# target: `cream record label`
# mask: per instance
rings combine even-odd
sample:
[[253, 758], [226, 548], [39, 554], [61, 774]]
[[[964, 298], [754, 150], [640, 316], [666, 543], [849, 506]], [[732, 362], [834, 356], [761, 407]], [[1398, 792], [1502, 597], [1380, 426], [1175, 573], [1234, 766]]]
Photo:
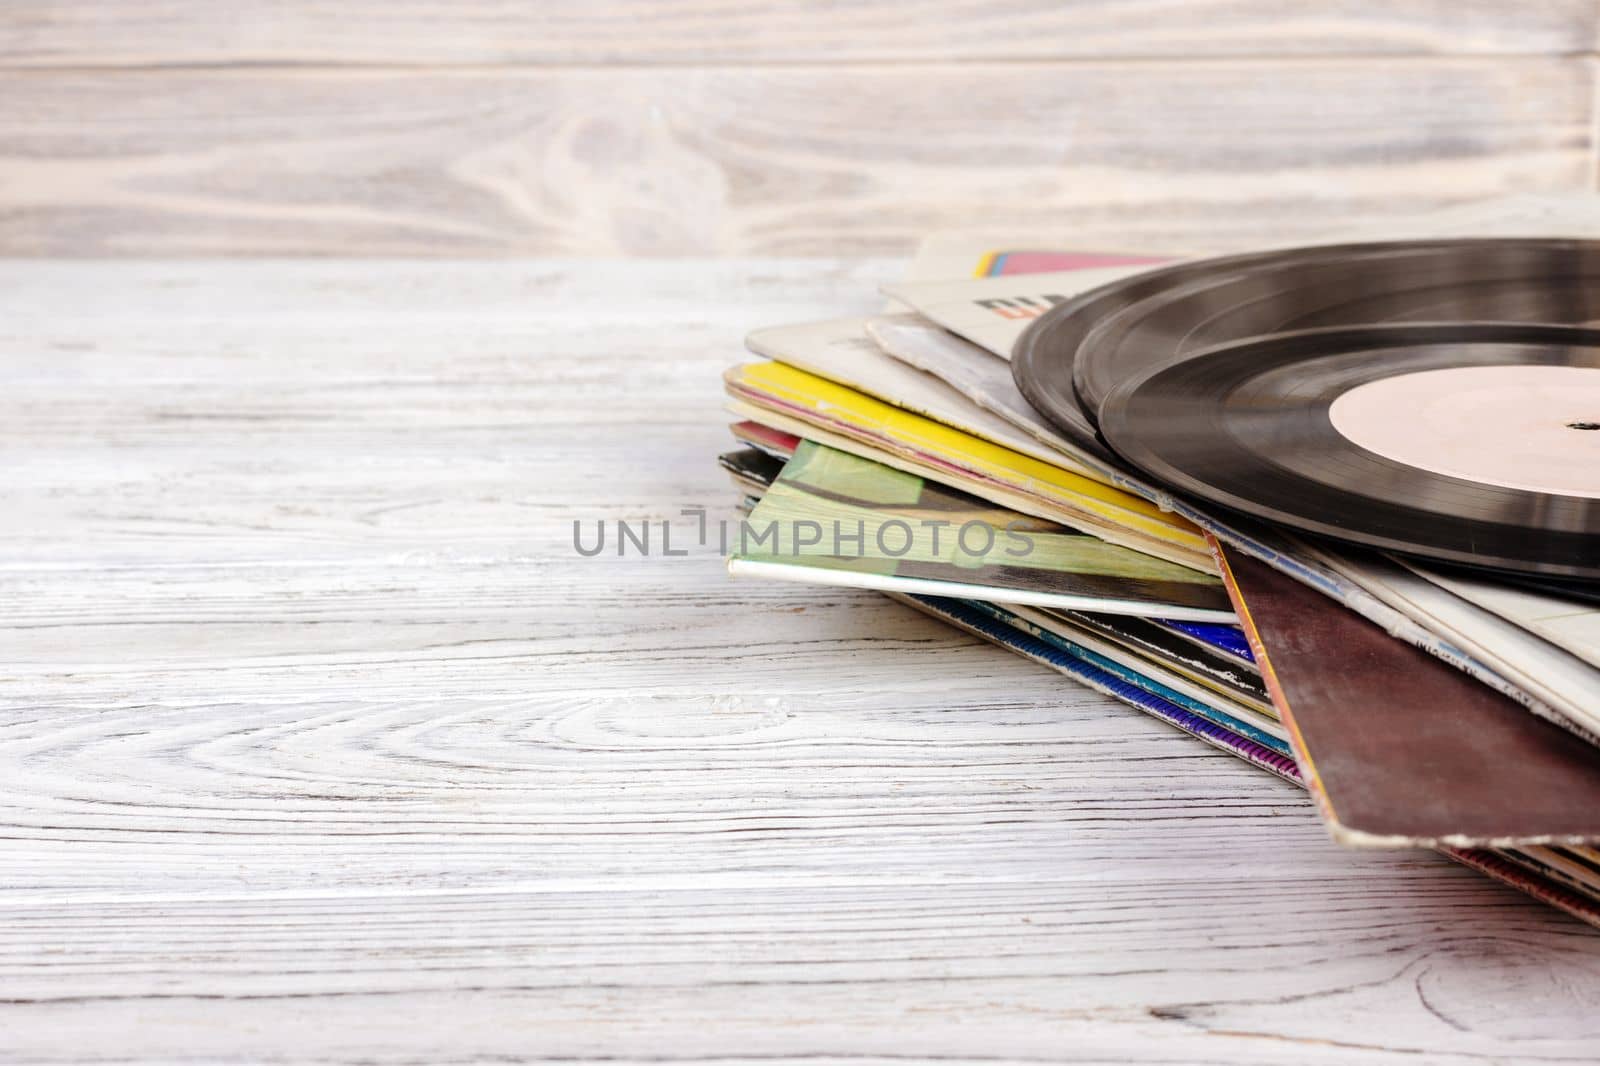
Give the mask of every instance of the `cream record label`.
[[1458, 367], [1401, 374], [1362, 384], [1335, 398], [1327, 414], [1334, 428], [1352, 443], [1391, 460], [1437, 474], [1495, 486], [1547, 494], [1600, 498], [1600, 369], [1590, 367], [1523, 365]]

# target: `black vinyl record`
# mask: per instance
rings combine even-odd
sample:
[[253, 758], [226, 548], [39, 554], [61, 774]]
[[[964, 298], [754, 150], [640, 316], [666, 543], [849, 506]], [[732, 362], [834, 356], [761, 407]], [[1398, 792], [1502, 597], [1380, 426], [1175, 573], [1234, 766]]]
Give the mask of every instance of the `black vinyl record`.
[[[1214, 281], [1250, 268], [1268, 272], [1291, 263], [1323, 259], [1348, 260], [1395, 252], [1395, 242], [1371, 242], [1362, 244], [1298, 247], [1186, 261], [1144, 272], [1083, 292], [1057, 305], [1033, 321], [1014, 344], [1011, 358], [1014, 380], [1029, 403], [1068, 437], [1095, 453], [1109, 457], [1090, 416], [1080, 407], [1074, 384], [1075, 359], [1082, 340], [1101, 322], [1144, 300], [1197, 281]], [[1419, 242], [1415, 248], [1455, 242]]]
[[1117, 381], [1188, 351], [1269, 334], [1324, 327], [1398, 323], [1517, 322], [1577, 325], [1600, 319], [1600, 243], [1557, 240], [1465, 241], [1422, 248], [1398, 245], [1388, 253], [1299, 260], [1270, 269], [1199, 280], [1156, 295], [1099, 321], [1083, 339], [1074, 359], [1074, 387], [1084, 408], [1093, 418]]
[[1118, 382], [1190, 351], [1262, 335], [1316, 327], [1404, 322], [1452, 322], [1475, 321], [1574, 324], [1600, 321], [1600, 283], [1600, 243], [1557, 239], [1506, 239], [1393, 242], [1301, 248], [1188, 262], [1127, 278], [1079, 295], [1044, 314], [1019, 338], [1012, 359], [1016, 382], [1030, 402], [1055, 425], [1085, 447], [1100, 447], [1095, 427], [1106, 396]]
[[1600, 330], [1555, 325], [1450, 324], [1324, 328], [1270, 336], [1206, 349], [1145, 370], [1113, 387], [1100, 410], [1100, 430], [1117, 454], [1158, 481], [1198, 499], [1304, 531], [1435, 560], [1569, 579], [1600, 580]]

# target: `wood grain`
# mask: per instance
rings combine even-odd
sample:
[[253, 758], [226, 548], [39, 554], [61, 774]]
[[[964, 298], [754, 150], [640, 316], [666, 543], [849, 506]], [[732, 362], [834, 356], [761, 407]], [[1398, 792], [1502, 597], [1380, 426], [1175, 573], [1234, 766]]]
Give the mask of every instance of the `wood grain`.
[[719, 0], [605, 0], [584, 4], [417, 0], [357, 4], [310, 0], [253, 4], [158, 0], [131, 4], [105, 0], [50, 0], [44, 3], [0, 5], [0, 65], [149, 66], [184, 64], [527, 64], [877, 62], [1323, 54], [1569, 54], [1594, 50], [1599, 12], [1586, 0], [1555, 0], [1517, 5], [1475, 0], [1425, 0], [1400, 4], [1350, 0], [1334, 5], [1288, 5], [1257, 0], [1212, 0], [1154, 3], [1137, 0], [1013, 0], [1003, 3], [886, 0], [822, 5], [803, 0], [738, 5]]
[[1301, 793], [1138, 715], [871, 594], [729, 580], [715, 554], [583, 559], [570, 550], [572, 520], [670, 518], [694, 504], [727, 514], [717, 374], [753, 325], [870, 310], [889, 262], [590, 264], [404, 262], [0, 264], [0, 647], [0, 1051], [7, 1062], [463, 1062], [489, 1059], [1107, 1061], [1210, 1063], [1579, 1062], [1591, 1059], [1600, 1011], [1600, 941], [1585, 927], [1431, 854], [1346, 852], [1331, 844]]
[[1548, 59], [1355, 60], [715, 69], [571, 69], [513, 72], [170, 71], [0, 74], [0, 251], [26, 255], [609, 255], [826, 254], [904, 251], [928, 230], [981, 223], [1003, 230], [1071, 226], [1086, 242], [1171, 241], [1181, 247], [1230, 247], [1289, 240], [1359, 217], [1364, 223], [1494, 193], [1579, 188], [1590, 179], [1591, 61]]

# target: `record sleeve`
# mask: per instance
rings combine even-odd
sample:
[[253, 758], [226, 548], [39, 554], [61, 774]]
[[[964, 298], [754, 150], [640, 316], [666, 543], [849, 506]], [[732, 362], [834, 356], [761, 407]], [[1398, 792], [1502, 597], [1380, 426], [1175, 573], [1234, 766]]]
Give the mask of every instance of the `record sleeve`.
[[895, 590], [1208, 621], [1232, 621], [1232, 611], [1219, 579], [1049, 522], [1008, 511], [926, 479], [807, 441], [801, 444], [738, 535], [738, 546], [728, 559], [729, 572], [840, 586]]
[[1138, 264], [1040, 274], [1024, 274], [943, 282], [906, 282], [883, 285], [882, 293], [914, 309], [923, 317], [1008, 361], [1016, 341], [1032, 321], [1075, 295], [1121, 279], [1148, 272], [1149, 264]]
[[873, 398], [813, 374], [778, 363], [755, 363], [730, 369], [724, 376], [733, 413], [912, 473], [941, 480], [1008, 508], [1067, 524], [1123, 546], [1202, 571], [1213, 572], [1215, 564], [1195, 526], [1135, 494], [999, 445]]
[[730, 424], [730, 431], [735, 439], [778, 459], [785, 461], [790, 458], [798, 447], [802, 438], [796, 434], [788, 432], [751, 420], [746, 419]]
[[888, 356], [936, 378], [983, 409], [999, 417], [1066, 459], [1065, 465], [1077, 464], [1094, 476], [1110, 483], [1104, 465], [1112, 460], [1109, 452], [1100, 447], [1086, 449], [1058, 433], [1033, 410], [1017, 389], [1008, 365], [976, 345], [916, 315], [882, 315], [867, 320], [865, 327], [870, 339]]
[[[1285, 729], [1277, 719], [1275, 709], [1265, 713], [1191, 681], [1169, 666], [1106, 639], [1088, 627], [1077, 625], [1054, 613], [1022, 605], [992, 605], [1005, 611], [1005, 620], [1049, 644], [1087, 661], [1180, 707], [1285, 755], [1292, 755]], [[988, 606], [980, 602], [975, 604], [982, 610]]]
[[1220, 625], [1157, 619], [1155, 622], [1176, 634], [1205, 648], [1214, 650], [1229, 657], [1248, 668], [1252, 675], [1259, 676], [1246, 638], [1241, 628], [1235, 625]]
[[1232, 626], [1092, 614], [1088, 612], [1057, 612], [1065, 621], [1084, 627], [1255, 710], [1276, 717], [1276, 711], [1253, 662], [1240, 660], [1209, 641], [1195, 638], [1175, 627], [1232, 631], [1243, 642], [1243, 633]]
[[759, 448], [749, 447], [719, 455], [718, 462], [726, 470], [737, 487], [759, 493], [772, 483], [782, 470], [784, 461]]
[[1308, 783], [1336, 839], [1349, 845], [1494, 847], [1583, 843], [1600, 839], [1600, 751], [1461, 673], [1411, 647], [1262, 563], [1219, 545], [1219, 560], [1237, 611]]
[[1595, 702], [1600, 693], [1600, 670], [1549, 642], [1423, 578], [1394, 561], [1364, 553], [1361, 572], [1352, 575], [1353, 580], [1368, 581], [1371, 593], [1425, 623], [1432, 630], [1481, 660], [1515, 687], [1508, 695], [1533, 713], [1566, 729], [1594, 744], [1600, 745], [1600, 709]]
[[867, 333], [869, 319], [857, 317], [754, 330], [746, 339], [746, 346], [756, 354], [857, 391], [865, 395], [1014, 451], [1100, 481], [1100, 476], [1066, 455], [953, 389], [938, 378], [887, 354]]
[[[1600, 610], [1588, 596], [1529, 590], [1458, 571], [1445, 572], [1411, 563], [1407, 566], [1420, 576], [1457, 596], [1518, 626], [1533, 635], [1600, 669]], [[1600, 715], [1600, 705], [1590, 708]], [[1592, 695], [1600, 690], [1598, 686], [1590, 690]]]
[[1002, 616], [963, 600], [933, 597], [892, 595], [896, 599], [930, 615], [1059, 672], [1088, 687], [1145, 712], [1210, 745], [1288, 781], [1300, 784], [1298, 771], [1293, 759], [1161, 698], [1064, 651], [1005, 621]]
[[993, 277], [1019, 274], [1056, 272], [1158, 263], [1172, 258], [1169, 248], [1153, 251], [1137, 248], [1111, 247], [1100, 249], [1071, 247], [1072, 242], [1041, 241], [1038, 234], [972, 234], [957, 232], [941, 232], [924, 237], [907, 266], [902, 280], [908, 282], [935, 282], [977, 277]]

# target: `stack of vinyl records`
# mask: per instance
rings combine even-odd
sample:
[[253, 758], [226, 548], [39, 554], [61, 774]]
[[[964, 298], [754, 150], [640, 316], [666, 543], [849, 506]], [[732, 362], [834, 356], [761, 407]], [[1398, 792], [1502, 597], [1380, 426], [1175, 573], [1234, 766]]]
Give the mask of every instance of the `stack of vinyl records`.
[[1346, 845], [1431, 847], [1589, 922], [1600, 925], [1600, 498], [1600, 328], [1600, 242], [1554, 237], [1447, 238], [1319, 245], [1208, 259], [978, 247], [958, 241], [928, 245], [882, 314], [758, 330], [747, 342], [759, 359], [730, 369], [724, 379], [738, 448], [721, 457], [748, 512], [728, 548], [732, 573], [877, 590], [1143, 711], [1312, 793], [1335, 838]]

